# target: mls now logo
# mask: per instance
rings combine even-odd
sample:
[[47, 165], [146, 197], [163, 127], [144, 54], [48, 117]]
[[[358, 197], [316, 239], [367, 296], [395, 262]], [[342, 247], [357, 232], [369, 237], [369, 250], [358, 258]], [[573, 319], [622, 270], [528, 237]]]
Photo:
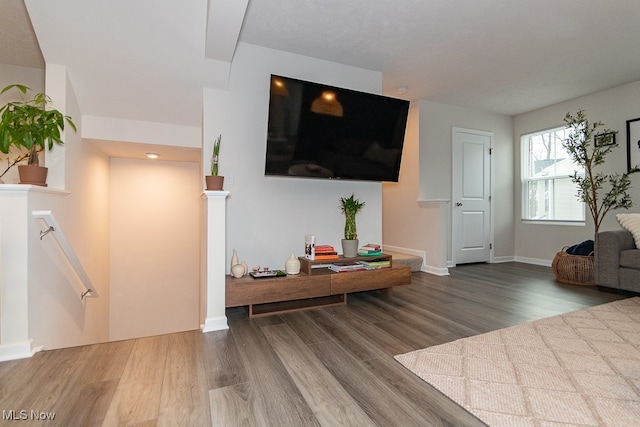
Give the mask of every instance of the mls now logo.
[[16, 420], [14, 421], [31, 420], [55, 420], [55, 412], [44, 412], [33, 410], [28, 411], [26, 410], [3, 410], [2, 415], [2, 421], [9, 421]]

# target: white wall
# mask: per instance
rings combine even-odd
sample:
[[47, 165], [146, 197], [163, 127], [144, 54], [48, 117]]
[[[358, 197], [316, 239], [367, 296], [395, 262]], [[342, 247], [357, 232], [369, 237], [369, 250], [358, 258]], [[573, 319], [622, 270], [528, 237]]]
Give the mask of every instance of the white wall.
[[[588, 212], [586, 226], [543, 225], [522, 223], [520, 202], [522, 195], [520, 155], [520, 138], [522, 134], [564, 125], [563, 120], [567, 112], [575, 113], [580, 109], [584, 109], [589, 121], [602, 121], [607, 128], [619, 131], [616, 137], [618, 148], [608, 155], [602, 169], [606, 173], [625, 172], [627, 167], [626, 150], [626, 120], [640, 118], [640, 108], [638, 102], [640, 98], [640, 81], [634, 83], [592, 94], [514, 117], [514, 153], [513, 162], [515, 166], [514, 184], [516, 197], [515, 212], [515, 253], [518, 260], [550, 265], [555, 253], [564, 247], [593, 238], [594, 229], [592, 220]], [[635, 204], [630, 210], [622, 212], [640, 212], [640, 173], [631, 176], [632, 186], [630, 193]], [[620, 229], [615, 217], [616, 211], [611, 211], [604, 220], [600, 230]]]
[[340, 197], [353, 194], [367, 205], [357, 216], [358, 232], [361, 242], [382, 242], [382, 192], [380, 183], [264, 177], [270, 74], [276, 74], [373, 93], [381, 93], [382, 77], [380, 73], [240, 43], [236, 52], [232, 66], [228, 91], [206, 89], [204, 95], [204, 136], [203, 169], [208, 170], [213, 140], [222, 133], [220, 156], [220, 175], [225, 176], [224, 189], [231, 192], [227, 200], [227, 274], [232, 250], [237, 249], [240, 260], [245, 260], [250, 267], [257, 265], [283, 269], [285, 261], [292, 254], [303, 255], [304, 234], [316, 234], [318, 243], [334, 245], [339, 251], [344, 225], [344, 219], [338, 207]]
[[199, 165], [194, 163], [111, 158], [110, 194], [110, 213], [111, 247], [110, 255], [111, 297], [110, 340], [116, 340], [198, 329], [199, 324], [200, 236], [201, 174]]
[[422, 100], [412, 107], [411, 128], [405, 141], [402, 168], [402, 178], [397, 188], [390, 184], [384, 186], [385, 208], [384, 214], [385, 230], [384, 238], [385, 244], [426, 252], [427, 269], [434, 272], [443, 271], [452, 260], [451, 245], [452, 144], [452, 126], [494, 133], [494, 154], [492, 160], [494, 171], [493, 189], [494, 199], [492, 205], [494, 217], [494, 257], [499, 260], [510, 259], [513, 254], [513, 160], [512, 121], [511, 117]]

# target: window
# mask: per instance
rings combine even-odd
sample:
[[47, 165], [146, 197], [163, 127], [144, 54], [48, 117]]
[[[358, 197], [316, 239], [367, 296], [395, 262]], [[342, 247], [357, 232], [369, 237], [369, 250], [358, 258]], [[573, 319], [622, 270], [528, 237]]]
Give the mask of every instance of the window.
[[574, 163], [562, 146], [562, 142], [565, 138], [566, 129], [562, 127], [524, 135], [521, 140], [522, 150], [522, 166], [523, 202], [522, 219], [540, 221], [585, 222], [585, 210], [584, 205], [577, 197], [577, 186], [572, 182], [571, 177], [576, 170], [580, 174], [584, 174], [584, 169]]

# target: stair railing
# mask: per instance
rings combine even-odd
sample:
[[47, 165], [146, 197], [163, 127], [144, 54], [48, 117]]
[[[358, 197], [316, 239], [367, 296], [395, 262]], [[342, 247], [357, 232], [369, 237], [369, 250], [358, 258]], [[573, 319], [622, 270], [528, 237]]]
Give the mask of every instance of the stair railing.
[[42, 210], [38, 211], [33, 211], [32, 215], [36, 218], [42, 219], [48, 228], [40, 231], [40, 240], [50, 233], [54, 236], [58, 244], [67, 258], [84, 287], [84, 290], [79, 294], [81, 301], [86, 297], [97, 297], [99, 296], [92, 284], [90, 279], [72, 248], [54, 217], [52, 212], [47, 210]]

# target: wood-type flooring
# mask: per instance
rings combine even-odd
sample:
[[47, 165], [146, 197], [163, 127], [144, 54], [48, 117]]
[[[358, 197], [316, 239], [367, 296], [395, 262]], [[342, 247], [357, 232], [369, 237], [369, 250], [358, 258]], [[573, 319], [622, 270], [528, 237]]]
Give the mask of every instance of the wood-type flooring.
[[396, 287], [390, 299], [374, 291], [349, 295], [347, 305], [249, 319], [243, 307], [226, 310], [230, 330], [206, 333], [193, 331], [42, 352], [31, 358], [0, 363], [0, 425], [136, 426], [480, 426], [484, 424], [397, 363], [392, 356], [425, 347], [619, 299], [623, 296], [598, 291], [595, 287], [557, 284], [550, 268], [519, 263], [463, 265], [450, 269], [450, 276], [437, 277], [423, 272], [413, 273], [411, 285]]

